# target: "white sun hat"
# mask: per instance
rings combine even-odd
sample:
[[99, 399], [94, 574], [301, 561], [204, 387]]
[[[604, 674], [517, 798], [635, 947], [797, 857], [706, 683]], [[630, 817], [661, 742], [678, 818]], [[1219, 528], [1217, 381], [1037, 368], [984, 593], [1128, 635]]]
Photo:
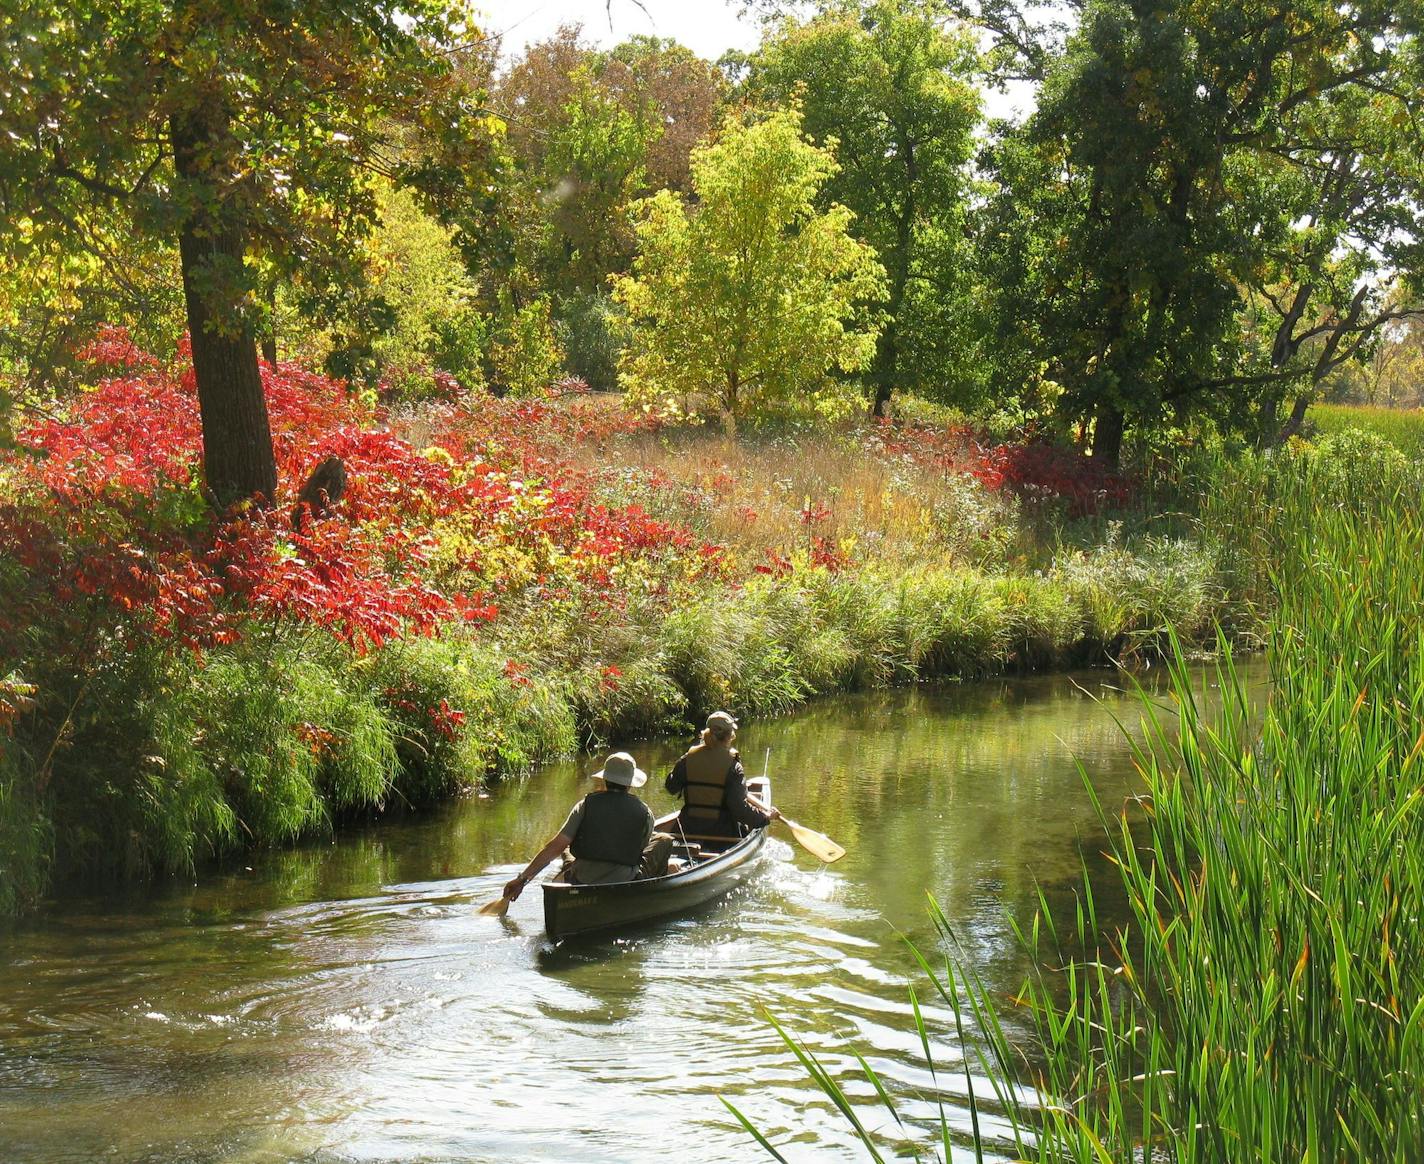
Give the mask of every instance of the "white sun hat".
[[633, 757], [625, 752], [617, 752], [609, 755], [602, 770], [591, 774], [591, 778], [602, 778], [606, 783], [635, 788], [640, 787], [647, 782], [647, 774], [638, 768]]

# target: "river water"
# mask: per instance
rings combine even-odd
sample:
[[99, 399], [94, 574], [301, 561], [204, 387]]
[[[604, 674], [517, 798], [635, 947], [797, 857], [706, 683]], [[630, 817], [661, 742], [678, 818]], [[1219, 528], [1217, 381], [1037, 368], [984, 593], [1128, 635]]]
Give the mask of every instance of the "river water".
[[[767, 1158], [721, 1103], [729, 1099], [793, 1161], [864, 1160], [849, 1129], [800, 1068], [764, 1015], [773, 1014], [840, 1078], [873, 1129], [895, 1129], [854, 1062], [859, 1050], [898, 1099], [910, 1142], [931, 1146], [941, 1107], [968, 1159], [965, 1061], [944, 1008], [927, 1005], [936, 1073], [925, 1064], [907, 992], [933, 993], [903, 938], [937, 955], [925, 894], [940, 901], [976, 970], [995, 990], [1012, 991], [1025, 974], [1008, 919], [1031, 917], [1038, 885], [1057, 903], [1069, 903], [1085, 859], [1112, 902], [1080, 762], [1107, 805], [1119, 804], [1134, 780], [1123, 729], [1139, 722], [1139, 707], [1110, 671], [838, 698], [783, 720], [744, 725], [739, 744], [754, 772], [770, 747], [774, 797], [786, 813], [835, 837], [850, 854], [827, 869], [779, 836], [745, 889], [699, 913], [614, 938], [548, 945], [534, 888], [500, 922], [475, 913], [559, 825], [597, 763], [587, 756], [427, 815], [382, 823], [291, 852], [259, 854], [226, 872], [139, 893], [61, 899], [37, 918], [0, 930], [0, 1161], [306, 1162], [391, 1161], [735, 1161]], [[640, 764], [661, 775], [687, 740], [634, 745]], [[657, 812], [671, 804], [656, 779], [644, 791]]]

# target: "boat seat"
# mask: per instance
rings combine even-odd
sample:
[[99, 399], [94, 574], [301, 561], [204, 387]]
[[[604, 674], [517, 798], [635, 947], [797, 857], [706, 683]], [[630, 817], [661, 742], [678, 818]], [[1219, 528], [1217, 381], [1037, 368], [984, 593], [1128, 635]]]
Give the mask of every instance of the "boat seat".
[[695, 834], [685, 834], [687, 842], [696, 842], [698, 850], [704, 853], [719, 853], [744, 838]]

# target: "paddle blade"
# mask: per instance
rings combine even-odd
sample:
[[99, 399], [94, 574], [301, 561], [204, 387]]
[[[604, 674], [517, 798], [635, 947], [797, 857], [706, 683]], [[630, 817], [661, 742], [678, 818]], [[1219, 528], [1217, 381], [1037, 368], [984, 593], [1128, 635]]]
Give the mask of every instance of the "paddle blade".
[[506, 896], [486, 903], [478, 910], [479, 915], [501, 917], [505, 916], [509, 907], [509, 900]]
[[846, 850], [828, 837], [807, 827], [783, 817], [782, 821], [788, 828], [797, 842], [820, 861], [827, 863], [834, 862], [845, 856]]

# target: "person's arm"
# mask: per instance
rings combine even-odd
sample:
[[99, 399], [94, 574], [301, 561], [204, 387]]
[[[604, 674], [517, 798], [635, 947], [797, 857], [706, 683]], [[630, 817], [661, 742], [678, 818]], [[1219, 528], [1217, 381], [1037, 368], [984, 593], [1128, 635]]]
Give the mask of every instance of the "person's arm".
[[512, 901], [517, 899], [527, 884], [552, 861], [561, 854], [571, 845], [573, 838], [561, 832], [553, 837], [528, 864], [523, 872], [506, 884], [503, 895]]
[[780, 812], [773, 807], [765, 811], [747, 795], [744, 770], [739, 759], [733, 765], [725, 785], [724, 803], [727, 809], [735, 819], [751, 828], [764, 828], [773, 820], [779, 818]]
[[685, 757], [677, 761], [665, 782], [665, 789], [668, 793], [676, 795], [681, 794], [686, 787], [687, 779]]

